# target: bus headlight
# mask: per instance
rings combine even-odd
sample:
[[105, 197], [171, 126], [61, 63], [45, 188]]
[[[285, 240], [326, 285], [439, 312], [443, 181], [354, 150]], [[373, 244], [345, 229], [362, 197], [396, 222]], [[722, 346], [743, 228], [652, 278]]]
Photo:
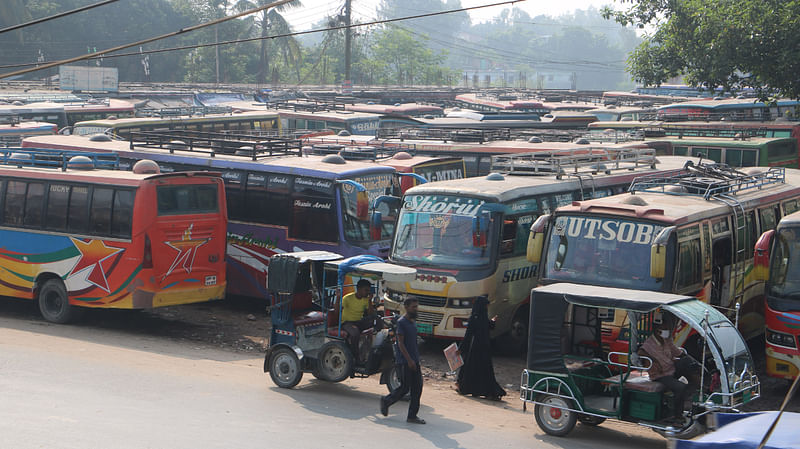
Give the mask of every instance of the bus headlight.
[[769, 343], [780, 346], [785, 347], [792, 348], [796, 348], [796, 344], [794, 336], [790, 334], [775, 331], [768, 328], [766, 330], [766, 338]]
[[449, 298], [449, 306], [453, 308], [472, 308], [474, 302], [476, 298], [472, 297], [473, 298]]
[[407, 297], [408, 296], [407, 294], [394, 291], [387, 291], [386, 295], [386, 299], [387, 299], [392, 302], [402, 305]]

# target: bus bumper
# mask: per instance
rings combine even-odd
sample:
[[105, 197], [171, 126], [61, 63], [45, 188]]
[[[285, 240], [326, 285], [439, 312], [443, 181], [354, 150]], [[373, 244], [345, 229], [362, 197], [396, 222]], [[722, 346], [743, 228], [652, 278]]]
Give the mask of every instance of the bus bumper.
[[225, 298], [226, 283], [224, 282], [212, 287], [189, 288], [170, 290], [162, 290], [155, 292], [139, 289], [134, 290], [132, 301], [132, 308], [137, 309], [141, 309], [187, 304], [208, 301]]
[[769, 346], [766, 346], [766, 370], [768, 375], [772, 377], [781, 378], [792, 380], [800, 373], [800, 355], [795, 355], [778, 352]]
[[[419, 336], [424, 337], [430, 337], [448, 339], [463, 339], [471, 309], [453, 309], [441, 307], [433, 307], [420, 304], [418, 308], [418, 316], [416, 321]], [[384, 298], [384, 309], [388, 314], [395, 313], [399, 315], [403, 314], [404, 310], [401, 304], [388, 298], [388, 296]]]

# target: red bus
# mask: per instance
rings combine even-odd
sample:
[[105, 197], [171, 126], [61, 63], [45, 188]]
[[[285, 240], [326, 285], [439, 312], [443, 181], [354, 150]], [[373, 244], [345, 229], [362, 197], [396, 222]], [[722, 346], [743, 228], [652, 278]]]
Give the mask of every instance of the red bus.
[[64, 323], [77, 318], [83, 307], [100, 308], [144, 309], [205, 301], [222, 298], [226, 288], [225, 255], [227, 215], [223, 182], [219, 174], [200, 172], [159, 173], [157, 165], [144, 160], [132, 171], [107, 170], [101, 163], [119, 164], [116, 154], [75, 153], [30, 149], [0, 149], [0, 295], [35, 300], [43, 317], [51, 322]]

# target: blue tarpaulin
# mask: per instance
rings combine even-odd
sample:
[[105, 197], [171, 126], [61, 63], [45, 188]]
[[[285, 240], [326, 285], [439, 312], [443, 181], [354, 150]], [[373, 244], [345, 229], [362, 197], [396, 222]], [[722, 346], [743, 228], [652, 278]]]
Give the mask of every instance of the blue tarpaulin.
[[344, 279], [347, 273], [352, 271], [359, 265], [367, 263], [383, 262], [382, 258], [372, 255], [361, 255], [352, 257], [343, 262], [339, 265], [338, 274], [338, 283], [340, 286], [344, 284]]
[[[720, 414], [718, 420], [721, 425], [717, 430], [692, 440], [681, 440], [676, 442], [675, 449], [756, 449], [777, 415], [777, 410], [757, 413], [745, 414]], [[765, 449], [800, 449], [800, 413], [784, 412], [781, 417], [772, 435], [765, 445]]]

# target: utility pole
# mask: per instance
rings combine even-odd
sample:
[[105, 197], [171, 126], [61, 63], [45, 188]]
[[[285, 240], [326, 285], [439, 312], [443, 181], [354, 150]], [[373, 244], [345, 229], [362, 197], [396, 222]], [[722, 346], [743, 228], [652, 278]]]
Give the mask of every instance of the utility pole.
[[343, 85], [352, 88], [351, 77], [351, 46], [352, 42], [351, 19], [351, 0], [346, 0], [345, 3], [345, 54], [345, 79]]
[[220, 81], [219, 74], [219, 47], [218, 30], [219, 24], [218, 24], [214, 26], [215, 30], [215, 45], [215, 51], [216, 79], [216, 85], [218, 86]]

